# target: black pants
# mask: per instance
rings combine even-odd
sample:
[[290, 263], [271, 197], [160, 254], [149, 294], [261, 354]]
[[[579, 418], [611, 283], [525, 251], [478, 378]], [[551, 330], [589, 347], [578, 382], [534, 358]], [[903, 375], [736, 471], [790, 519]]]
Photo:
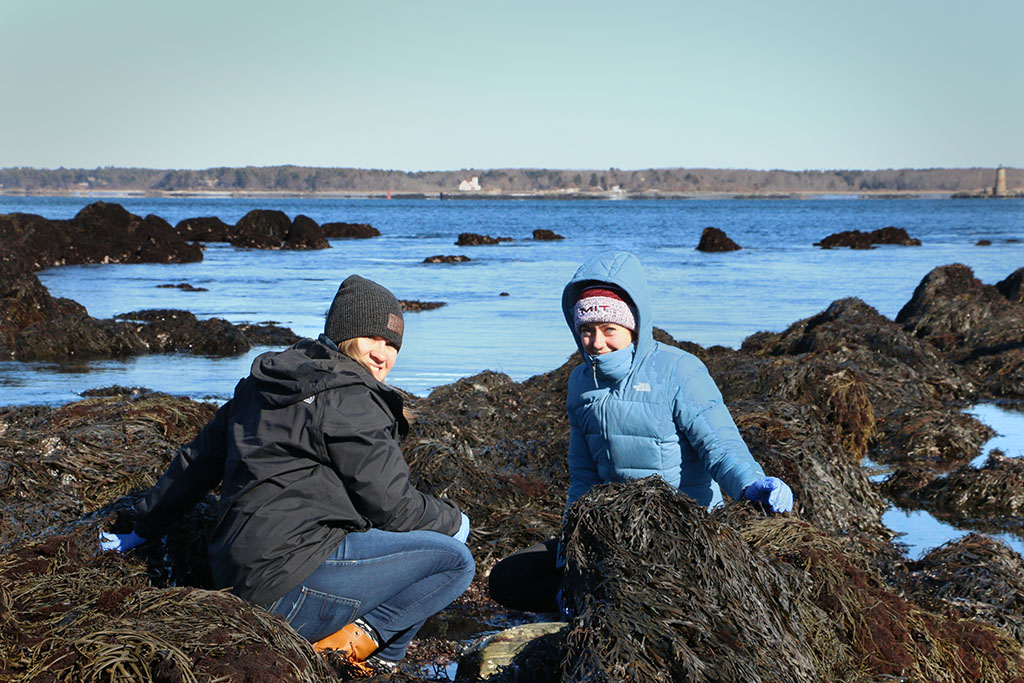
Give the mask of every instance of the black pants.
[[492, 599], [509, 609], [533, 612], [558, 612], [556, 597], [562, 577], [562, 571], [556, 567], [558, 539], [550, 539], [519, 551], [499, 561], [490, 572], [489, 581], [489, 591]]

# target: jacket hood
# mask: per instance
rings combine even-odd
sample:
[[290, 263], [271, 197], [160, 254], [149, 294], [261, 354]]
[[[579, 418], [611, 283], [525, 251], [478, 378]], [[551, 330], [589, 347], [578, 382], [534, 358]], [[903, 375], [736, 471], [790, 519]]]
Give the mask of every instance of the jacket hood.
[[279, 407], [292, 404], [329, 389], [352, 384], [364, 384], [375, 386], [379, 384], [361, 365], [341, 352], [331, 348], [319, 340], [303, 339], [284, 351], [261, 354], [254, 361], [250, 372], [256, 393], [271, 406]]
[[591, 361], [575, 331], [573, 311], [580, 292], [587, 287], [600, 283], [612, 284], [626, 292], [632, 300], [636, 308], [635, 352], [634, 359], [645, 357], [652, 349], [654, 344], [650, 294], [643, 268], [637, 257], [630, 252], [620, 251], [609, 251], [597, 255], [580, 266], [563, 290], [562, 305], [564, 316], [584, 361], [590, 366]]

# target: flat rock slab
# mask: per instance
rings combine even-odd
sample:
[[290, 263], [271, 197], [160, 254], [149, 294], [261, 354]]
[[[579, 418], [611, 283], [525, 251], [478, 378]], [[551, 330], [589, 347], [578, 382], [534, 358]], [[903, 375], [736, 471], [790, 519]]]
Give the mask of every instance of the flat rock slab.
[[567, 622], [540, 622], [516, 626], [479, 640], [460, 659], [455, 681], [469, 681], [486, 680], [495, 674], [503, 667], [508, 665], [519, 651], [530, 642], [542, 636], [558, 632], [567, 626]]

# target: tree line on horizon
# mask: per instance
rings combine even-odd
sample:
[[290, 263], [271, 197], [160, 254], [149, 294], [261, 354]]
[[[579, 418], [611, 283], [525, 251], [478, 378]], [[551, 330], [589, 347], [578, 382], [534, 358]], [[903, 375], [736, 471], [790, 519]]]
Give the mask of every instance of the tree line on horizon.
[[[90, 169], [42, 169], [22, 167], [0, 168], [0, 192], [64, 192], [87, 191], [186, 192], [374, 193], [390, 192], [433, 194], [444, 193], [461, 194], [459, 184], [475, 177], [484, 193], [604, 192], [619, 190], [630, 193], [691, 193], [782, 194], [806, 192], [843, 193], [870, 192], [974, 192], [993, 187], [996, 168], [954, 168], [860, 170], [766, 170], [686, 168], [576, 170], [572, 169], [472, 169], [414, 172], [372, 169], [309, 167], [286, 165], [261, 167], [222, 167], [197, 170], [179, 170], [109, 167]], [[1007, 183], [1010, 188], [1024, 187], [1024, 169], [1006, 168]]]

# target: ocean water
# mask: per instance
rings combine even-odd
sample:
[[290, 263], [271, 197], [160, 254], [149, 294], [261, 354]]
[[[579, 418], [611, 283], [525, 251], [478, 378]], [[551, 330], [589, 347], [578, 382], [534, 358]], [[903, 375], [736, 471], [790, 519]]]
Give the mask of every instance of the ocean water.
[[[137, 215], [157, 214], [173, 224], [188, 217], [217, 216], [232, 224], [253, 208], [276, 209], [317, 220], [371, 223], [383, 234], [370, 240], [332, 240], [330, 249], [315, 251], [240, 250], [225, 244], [207, 244], [202, 262], [190, 264], [93, 265], [52, 268], [38, 274], [53, 295], [76, 300], [98, 319], [146, 308], [177, 308], [238, 323], [274, 321], [302, 335], [315, 336], [340, 281], [354, 272], [387, 285], [399, 298], [446, 302], [441, 309], [407, 314], [403, 347], [389, 381], [422, 396], [435, 387], [484, 370], [502, 371], [518, 381], [560, 367], [575, 347], [560, 310], [561, 289], [581, 262], [605, 249], [630, 249], [644, 262], [653, 294], [655, 323], [680, 340], [737, 347], [746, 336], [761, 330], [779, 331], [845, 297], [858, 297], [892, 319], [909, 299], [920, 280], [937, 265], [966, 263], [984, 283], [996, 283], [1024, 264], [1024, 200], [885, 199], [552, 201], [548, 200], [378, 200], [323, 198], [108, 197]], [[262, 347], [231, 359], [168, 355], [67, 364], [0, 362], [0, 405], [61, 404], [78, 398], [83, 390], [115, 384], [138, 386], [215, 402], [224, 401]], [[856, 229], [868, 231], [887, 226], [901, 227], [924, 243], [919, 247], [884, 246], [870, 250], [822, 250], [812, 244], [837, 231]], [[23, 212], [68, 219], [98, 197], [6, 197], [0, 197], [0, 213]], [[744, 249], [727, 253], [704, 253], [694, 250], [706, 226], [721, 228]], [[462, 231], [514, 239], [494, 246], [458, 247], [454, 242]], [[451, 265], [424, 265], [424, 257], [464, 253], [471, 262]], [[534, 229], [550, 229], [566, 238], [556, 242], [534, 242]], [[157, 285], [186, 283], [209, 290], [193, 293]]]

